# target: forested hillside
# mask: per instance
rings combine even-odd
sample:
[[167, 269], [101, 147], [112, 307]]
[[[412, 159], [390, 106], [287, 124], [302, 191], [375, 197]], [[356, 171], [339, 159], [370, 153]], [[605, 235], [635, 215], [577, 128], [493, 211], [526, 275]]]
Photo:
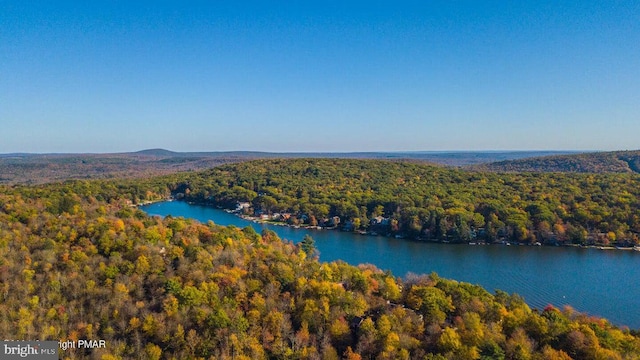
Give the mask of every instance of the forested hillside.
[[281, 242], [271, 231], [258, 235], [250, 228], [223, 227], [177, 218], [151, 218], [131, 206], [130, 202], [157, 199], [168, 195], [170, 182], [166, 178], [140, 182], [92, 182], [78, 181], [35, 187], [0, 187], [0, 336], [5, 339], [40, 339], [47, 340], [106, 339], [105, 349], [86, 350], [72, 349], [61, 352], [61, 358], [132, 359], [552, 359], [639, 359], [640, 341], [636, 333], [612, 327], [606, 320], [587, 317], [568, 309], [547, 308], [542, 311], [532, 311], [519, 296], [498, 292], [493, 296], [478, 286], [442, 279], [435, 275], [398, 279], [371, 266], [354, 267], [343, 263], [319, 263], [315, 257], [311, 239], [301, 246]]
[[495, 171], [518, 172], [567, 172], [590, 173], [640, 173], [640, 151], [620, 151], [616, 152], [601, 152], [570, 155], [560, 155], [511, 160], [490, 163], [475, 166], [474, 169]]
[[367, 231], [427, 240], [465, 242], [477, 240], [559, 244], [564, 243], [630, 246], [637, 244], [640, 225], [640, 176], [631, 174], [501, 173], [470, 171], [410, 163], [368, 160], [322, 159], [262, 160], [224, 166], [176, 179], [179, 193], [188, 200], [234, 208], [238, 202], [248, 202], [243, 211], [269, 217], [275, 214], [293, 225], [333, 226], [352, 231]]

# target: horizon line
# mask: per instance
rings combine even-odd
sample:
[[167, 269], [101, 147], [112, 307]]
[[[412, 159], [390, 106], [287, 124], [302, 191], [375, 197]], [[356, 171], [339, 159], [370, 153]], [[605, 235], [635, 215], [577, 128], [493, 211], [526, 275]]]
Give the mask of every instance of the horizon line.
[[462, 149], [440, 150], [376, 150], [354, 151], [276, 151], [254, 150], [210, 150], [188, 151], [178, 151], [161, 148], [150, 148], [141, 150], [129, 151], [103, 152], [14, 152], [0, 153], [3, 156], [11, 155], [15, 156], [36, 155], [128, 155], [156, 151], [161, 151], [170, 153], [181, 154], [216, 153], [251, 153], [274, 154], [280, 154], [284, 155], [291, 154], [374, 154], [378, 153], [395, 154], [435, 154], [458, 153], [515, 153], [538, 152], [565, 153], [579, 153], [612, 152], [636, 151], [640, 149], [596, 150], [573, 149], [569, 150], [547, 149], [490, 149], [476, 150]]

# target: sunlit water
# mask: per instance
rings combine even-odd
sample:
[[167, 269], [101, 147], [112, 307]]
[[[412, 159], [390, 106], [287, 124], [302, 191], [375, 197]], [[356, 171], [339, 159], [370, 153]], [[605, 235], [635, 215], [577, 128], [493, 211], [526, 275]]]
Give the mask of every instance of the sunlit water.
[[396, 276], [404, 276], [408, 273], [426, 274], [435, 272], [443, 277], [478, 284], [490, 291], [497, 289], [521, 294], [532, 307], [542, 308], [548, 304], [557, 306], [570, 305], [580, 311], [604, 317], [618, 325], [640, 328], [640, 252], [634, 251], [587, 249], [566, 247], [510, 246], [498, 245], [465, 245], [441, 244], [361, 235], [333, 230], [310, 230], [254, 223], [215, 208], [175, 201], [156, 203], [140, 208], [149, 214], [164, 216], [169, 215], [195, 219], [205, 223], [210, 220], [219, 225], [252, 226], [259, 232], [266, 228], [273, 230], [283, 239], [299, 243], [306, 234], [311, 234], [314, 239], [322, 261], [342, 260], [351, 264], [371, 263], [384, 270], [391, 270]]

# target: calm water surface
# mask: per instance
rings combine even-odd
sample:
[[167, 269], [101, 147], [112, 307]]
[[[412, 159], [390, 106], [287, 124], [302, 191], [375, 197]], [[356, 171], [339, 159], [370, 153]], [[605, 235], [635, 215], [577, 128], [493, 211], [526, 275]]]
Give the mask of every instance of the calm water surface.
[[175, 201], [156, 203], [140, 208], [149, 214], [164, 216], [169, 215], [195, 219], [205, 223], [210, 220], [219, 225], [252, 226], [259, 232], [265, 229], [272, 229], [283, 239], [298, 242], [308, 233], [314, 238], [322, 261], [342, 260], [351, 264], [371, 263], [384, 270], [390, 270], [397, 276], [404, 276], [408, 273], [426, 274], [435, 272], [444, 277], [481, 285], [491, 292], [496, 289], [518, 293], [533, 307], [542, 308], [548, 304], [557, 306], [570, 305], [579, 311], [604, 317], [618, 325], [625, 325], [636, 329], [640, 328], [640, 252], [632, 251], [588, 249], [579, 248], [489, 245], [481, 246], [430, 243], [382, 237], [375, 237], [330, 230], [310, 230], [254, 223], [214, 208]]

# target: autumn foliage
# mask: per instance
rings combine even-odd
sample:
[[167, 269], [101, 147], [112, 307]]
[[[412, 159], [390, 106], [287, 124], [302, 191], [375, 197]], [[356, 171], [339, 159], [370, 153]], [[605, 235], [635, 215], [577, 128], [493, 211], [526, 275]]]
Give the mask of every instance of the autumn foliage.
[[251, 228], [223, 227], [180, 218], [153, 218], [130, 206], [131, 201], [160, 197], [165, 190], [140, 183], [74, 182], [34, 187], [2, 187], [0, 193], [0, 337], [8, 339], [36, 339], [53, 340], [106, 339], [107, 348], [92, 350], [71, 349], [61, 352], [63, 358], [132, 359], [580, 359], [637, 359], [640, 355], [640, 338], [632, 331], [616, 328], [605, 320], [588, 317], [568, 309], [547, 308], [541, 311], [531, 310], [519, 296], [499, 292], [491, 294], [478, 286], [439, 278], [436, 274], [399, 279], [372, 266], [352, 266], [342, 262], [320, 263], [308, 248], [281, 241], [272, 231], [258, 234]]

